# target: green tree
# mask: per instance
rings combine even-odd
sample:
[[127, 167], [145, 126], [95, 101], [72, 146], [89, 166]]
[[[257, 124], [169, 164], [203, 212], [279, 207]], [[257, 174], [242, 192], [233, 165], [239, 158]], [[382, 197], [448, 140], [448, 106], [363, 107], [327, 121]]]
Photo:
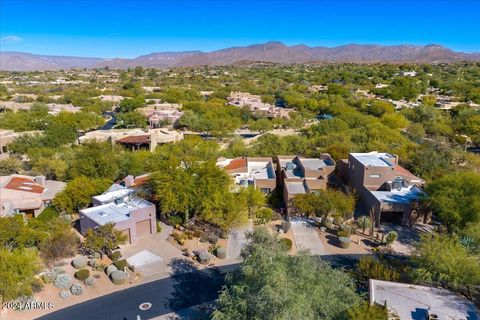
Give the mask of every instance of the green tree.
[[101, 252], [107, 254], [116, 249], [120, 245], [126, 244], [128, 240], [128, 236], [124, 233], [116, 229], [114, 223], [108, 223], [102, 226], [101, 226], [94, 230], [89, 228], [85, 236], [85, 240], [83, 244], [86, 249], [92, 252]]
[[240, 200], [244, 202], [244, 206], [248, 209], [248, 215], [251, 219], [254, 216], [255, 210], [265, 205], [266, 201], [265, 195], [258, 189], [253, 186], [248, 186], [248, 187], [240, 189], [239, 194]]
[[73, 231], [69, 223], [62, 218], [54, 219], [55, 225], [48, 238], [40, 244], [39, 248], [41, 253], [41, 256], [47, 265], [52, 265], [60, 259], [70, 257], [75, 255], [79, 242], [79, 240]]
[[469, 223], [476, 223], [480, 222], [480, 175], [474, 173], [467, 172], [461, 173], [450, 174], [434, 181], [427, 185], [426, 190], [428, 197], [426, 200], [427, 203], [433, 210], [447, 227], [449, 231], [454, 231], [463, 228]]
[[295, 256], [289, 256], [284, 245], [279, 242], [277, 237], [270, 235], [266, 229], [261, 228], [248, 235], [249, 242], [242, 251], [243, 263], [238, 274], [227, 275], [227, 285], [222, 291], [218, 300], [218, 305], [212, 316], [213, 320], [228, 319], [336, 319], [343, 317], [350, 307], [359, 302], [352, 279], [341, 270], [332, 269], [328, 263], [303, 254]]
[[145, 116], [144, 115], [140, 113], [135, 111], [130, 112], [118, 114], [117, 118], [118, 122], [117, 128], [145, 128], [147, 124], [147, 120]]
[[387, 307], [375, 305], [371, 305], [367, 302], [362, 302], [348, 310], [347, 317], [348, 320], [388, 320], [388, 311]]
[[40, 266], [36, 252], [32, 250], [15, 250], [11, 252], [4, 248], [0, 248], [0, 297], [5, 301], [13, 300], [21, 296], [30, 296], [32, 293], [32, 286], [38, 282], [34, 277], [40, 270]]
[[70, 214], [83, 208], [90, 204], [92, 196], [102, 193], [106, 190], [111, 183], [111, 181], [107, 179], [91, 179], [84, 176], [79, 176], [69, 182], [64, 190], [57, 194], [53, 201], [53, 205], [58, 211]]
[[421, 280], [429, 283], [449, 286], [460, 290], [466, 289], [468, 293], [470, 288], [480, 284], [480, 262], [478, 257], [469, 254], [468, 250], [460, 244], [459, 240], [455, 236], [451, 236], [435, 234], [436, 235], [423, 235], [421, 239], [417, 244], [415, 252], [413, 257], [413, 261], [418, 267], [415, 272]]
[[143, 97], [139, 96], [140, 97], [132, 98], [126, 98], [121, 101], [119, 107], [120, 111], [124, 113], [131, 112], [138, 108], [140, 108], [144, 106], [145, 100]]
[[0, 160], [0, 175], [4, 176], [5, 175], [15, 174], [20, 172], [23, 168], [22, 162], [17, 158], [12, 156], [7, 158], [6, 159]]

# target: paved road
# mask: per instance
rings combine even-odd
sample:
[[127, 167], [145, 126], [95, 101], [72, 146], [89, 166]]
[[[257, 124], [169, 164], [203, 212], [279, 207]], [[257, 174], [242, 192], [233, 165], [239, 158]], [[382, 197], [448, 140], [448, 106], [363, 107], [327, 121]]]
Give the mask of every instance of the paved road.
[[[173, 263], [172, 268], [176, 272], [170, 277], [133, 287], [92, 300], [66, 308], [39, 318], [45, 320], [63, 320], [67, 319], [82, 320], [106, 320], [110, 319], [121, 320], [136, 320], [138, 315], [144, 320], [165, 315], [169, 313], [214, 300], [218, 297], [218, 293], [224, 283], [224, 273], [238, 267], [239, 264], [197, 271], [192, 263], [186, 260], [178, 259]], [[149, 310], [143, 311], [139, 309], [139, 304], [147, 302], [153, 304]]]
[[291, 225], [292, 231], [294, 236], [297, 250], [309, 250], [311, 255], [321, 255], [325, 253], [322, 242], [314, 226], [304, 221], [300, 220], [292, 220]]

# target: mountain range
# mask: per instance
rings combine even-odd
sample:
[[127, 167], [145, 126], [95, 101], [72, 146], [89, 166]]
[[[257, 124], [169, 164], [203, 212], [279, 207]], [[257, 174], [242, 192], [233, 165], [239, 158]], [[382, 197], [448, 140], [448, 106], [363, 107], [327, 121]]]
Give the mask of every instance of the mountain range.
[[241, 47], [233, 47], [209, 52], [195, 51], [173, 52], [158, 52], [140, 56], [132, 59], [123, 59], [119, 58], [111, 59], [87, 57], [54, 56], [8, 51], [0, 51], [0, 70], [15, 71], [30, 71], [53, 70], [76, 68], [94, 68], [108, 66], [112, 68], [130, 68], [138, 66], [164, 68], [180, 66], [217, 65], [228, 65], [243, 62], [267, 62], [288, 64], [293, 63], [330, 62], [373, 63], [377, 62], [392, 63], [411, 62], [416, 63], [447, 63], [463, 61], [480, 61], [480, 53], [468, 53], [456, 52], [443, 46], [433, 44], [424, 46], [412, 45], [396, 45], [392, 46], [372, 45], [361, 45], [355, 44], [333, 47], [311, 47], [304, 45], [288, 46], [280, 42], [268, 42], [261, 44], [257, 44]]

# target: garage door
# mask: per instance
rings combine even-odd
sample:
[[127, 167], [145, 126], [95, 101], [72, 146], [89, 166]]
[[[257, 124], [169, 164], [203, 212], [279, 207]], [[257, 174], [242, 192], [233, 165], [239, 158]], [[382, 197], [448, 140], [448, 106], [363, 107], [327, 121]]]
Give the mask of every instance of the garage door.
[[131, 243], [130, 229], [129, 228], [127, 229], [121, 230], [123, 233], [127, 235], [127, 240], [128, 242], [126, 243]]
[[142, 221], [136, 223], [136, 229], [137, 237], [138, 237], [151, 234], [151, 220], [149, 219]]

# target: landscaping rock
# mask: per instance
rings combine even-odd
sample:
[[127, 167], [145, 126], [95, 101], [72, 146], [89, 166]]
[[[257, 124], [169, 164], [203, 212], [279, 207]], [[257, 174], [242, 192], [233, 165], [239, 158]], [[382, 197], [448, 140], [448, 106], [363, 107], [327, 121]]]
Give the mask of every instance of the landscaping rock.
[[199, 260], [200, 263], [205, 264], [206, 264], [211, 260], [212, 256], [208, 251], [204, 250], [205, 251], [201, 251], [198, 256]]
[[78, 256], [80, 257], [77, 257], [72, 260], [72, 264], [74, 268], [79, 269], [85, 268], [87, 266], [87, 262], [88, 262], [86, 258], [82, 256]]
[[109, 265], [106, 269], [106, 272], [107, 276], [110, 276], [112, 272], [116, 271], [119, 269], [114, 265], [113, 264]]
[[96, 281], [95, 278], [91, 277], [87, 277], [89, 278], [85, 279], [84, 283], [86, 283], [84, 284], [88, 286], [92, 286], [94, 285]]
[[221, 247], [216, 250], [216, 256], [221, 259], [227, 258], [226, 257], [226, 249]]
[[349, 248], [349, 247], [351, 243], [351, 239], [350, 239], [346, 237], [339, 237], [338, 239], [340, 243], [340, 246], [345, 249]]
[[123, 284], [125, 283], [127, 279], [127, 275], [126, 272], [118, 270], [114, 270], [110, 275], [110, 277], [113, 283], [117, 285]]

